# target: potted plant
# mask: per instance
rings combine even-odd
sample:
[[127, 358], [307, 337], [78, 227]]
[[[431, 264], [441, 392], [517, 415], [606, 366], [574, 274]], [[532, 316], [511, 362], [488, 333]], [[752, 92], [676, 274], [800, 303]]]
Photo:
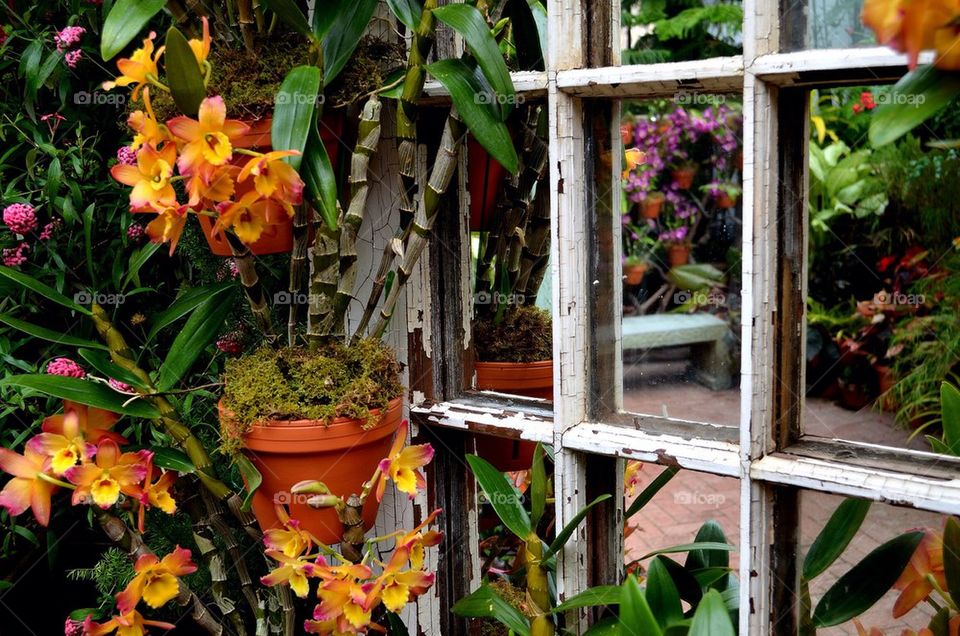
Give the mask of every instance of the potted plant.
[[669, 213], [666, 217], [663, 224], [664, 228], [659, 235], [659, 241], [665, 245], [667, 260], [670, 267], [676, 267], [689, 263], [694, 230], [700, 217], [700, 213], [696, 203], [683, 190], [673, 189], [667, 192], [666, 199], [669, 204]]
[[702, 191], [709, 194], [713, 199], [716, 206], [721, 209], [730, 209], [735, 208], [742, 193], [741, 187], [732, 183], [714, 181], [700, 188]]
[[692, 189], [699, 167], [695, 162], [688, 160], [684, 160], [675, 165], [671, 172], [671, 176], [674, 187], [681, 190], [687, 190]]
[[624, 281], [626, 285], [635, 286], [640, 285], [650, 266], [653, 256], [659, 245], [659, 241], [654, 237], [649, 226], [639, 226], [631, 224], [624, 224], [623, 230], [624, 236], [624, 246], [623, 269]]
[[657, 191], [645, 193], [639, 204], [640, 210], [640, 217], [649, 220], [654, 220], [659, 218], [665, 199], [664, 193]]

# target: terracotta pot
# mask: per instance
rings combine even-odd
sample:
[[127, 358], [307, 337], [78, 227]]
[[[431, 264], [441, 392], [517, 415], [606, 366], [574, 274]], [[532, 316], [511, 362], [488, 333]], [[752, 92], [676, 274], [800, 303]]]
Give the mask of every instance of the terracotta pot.
[[[291, 252], [293, 247], [293, 220], [288, 218], [265, 229], [260, 239], [248, 247], [254, 255], [262, 255]], [[271, 131], [272, 119], [268, 117], [247, 123], [250, 128], [247, 133], [235, 140], [235, 147], [267, 152], [271, 150]], [[332, 165], [336, 166], [339, 155], [344, 118], [341, 114], [337, 113], [322, 117], [320, 128], [321, 138]], [[227, 239], [222, 233], [213, 235], [215, 221], [211, 216], [198, 215], [201, 227], [213, 254], [228, 257], [234, 255]], [[232, 164], [242, 166], [250, 158], [245, 155], [235, 155]]]
[[688, 264], [690, 257], [690, 246], [685, 244], [675, 244], [667, 246], [667, 256], [668, 262], [671, 267], [676, 267]]
[[[349, 418], [337, 418], [326, 424], [317, 420], [273, 421], [254, 426], [244, 437], [244, 452], [264, 478], [253, 497], [252, 508], [262, 530], [281, 526], [275, 511], [274, 502], [287, 504], [291, 517], [298, 520], [321, 541], [328, 544], [338, 543], [343, 529], [334, 509], [315, 510], [306, 505], [305, 498], [293, 500], [289, 492], [292, 485], [305, 479], [316, 479], [326, 484], [332, 493], [341, 496], [360, 493], [363, 483], [371, 477], [380, 461], [388, 455], [396, 431], [402, 420], [402, 398], [391, 401], [375, 427], [364, 430], [363, 421]], [[369, 529], [374, 523], [379, 505], [375, 497], [369, 497], [364, 505], [363, 516], [365, 527]], [[221, 419], [226, 416], [221, 405]]]
[[875, 370], [877, 374], [878, 388], [880, 395], [881, 408], [886, 411], [895, 411], [897, 407], [896, 401], [894, 395], [890, 392], [896, 383], [896, 378], [891, 367], [880, 365], [875, 365]]
[[697, 167], [693, 166], [689, 166], [673, 170], [671, 174], [672, 180], [676, 183], [678, 188], [685, 190], [690, 189], [693, 185], [694, 180], [697, 172]]
[[718, 207], [722, 209], [730, 209], [736, 207], [737, 200], [727, 193], [722, 190], [719, 195], [716, 197], [715, 202]]
[[648, 195], [641, 201], [640, 208], [641, 217], [645, 219], [657, 219], [660, 215], [665, 200], [665, 196], [661, 193], [657, 192]]
[[649, 265], [645, 264], [631, 265], [623, 265], [623, 272], [625, 279], [624, 283], [631, 286], [635, 286], [641, 284]]
[[866, 387], [862, 385], [850, 384], [843, 382], [839, 382], [840, 396], [840, 405], [844, 408], [850, 410], [858, 411], [866, 407], [870, 401]]
[[[492, 390], [510, 394], [549, 399], [553, 399], [553, 364], [552, 360], [527, 363], [489, 362], [475, 362], [476, 388], [482, 390]], [[489, 436], [477, 436], [476, 440], [477, 454], [489, 462], [500, 471], [516, 471], [530, 469], [536, 444], [533, 442]]]
[[624, 146], [630, 146], [634, 145], [634, 126], [629, 123], [625, 123], [620, 125], [620, 130], [622, 142]]
[[470, 136], [468, 142], [468, 185], [470, 197], [470, 231], [489, 231], [495, 219], [495, 215], [498, 199], [507, 171], [494, 159], [487, 152], [480, 143]]

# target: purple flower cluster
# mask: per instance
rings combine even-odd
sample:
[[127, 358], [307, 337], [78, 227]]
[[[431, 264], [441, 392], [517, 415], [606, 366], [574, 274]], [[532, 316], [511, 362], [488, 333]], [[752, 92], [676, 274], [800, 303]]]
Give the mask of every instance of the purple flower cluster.
[[63, 29], [54, 35], [54, 39], [59, 53], [70, 49], [79, 43], [86, 30], [82, 27], [74, 26], [68, 26]]
[[125, 165], [136, 165], [137, 159], [136, 151], [131, 146], [123, 146], [118, 149], [116, 154], [118, 162]]
[[683, 243], [687, 237], [690, 231], [689, 227], [685, 225], [679, 227], [667, 230], [660, 233], [659, 240], [666, 243]]
[[137, 223], [132, 223], [127, 229], [127, 235], [129, 240], [137, 242], [141, 240], [145, 234], [145, 229], [141, 224]]
[[33, 231], [37, 226], [37, 221], [35, 211], [31, 205], [23, 203], [15, 203], [6, 207], [3, 212], [3, 221], [11, 231], [17, 234], [25, 235]]

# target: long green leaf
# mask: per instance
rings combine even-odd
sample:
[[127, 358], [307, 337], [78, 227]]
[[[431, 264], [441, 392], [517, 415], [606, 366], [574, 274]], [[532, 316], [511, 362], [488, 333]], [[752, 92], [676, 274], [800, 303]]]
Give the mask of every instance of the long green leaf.
[[[685, 563], [685, 567], [690, 570], [714, 567], [720, 567], [725, 568], [729, 567], [729, 553], [733, 547], [728, 545], [726, 547], [708, 548], [692, 548]], [[713, 520], [709, 520], [702, 525], [694, 539], [695, 543], [707, 543], [728, 544], [727, 540], [723, 531], [719, 524]]]
[[166, 4], [166, 0], [117, 0], [113, 5], [104, 23], [100, 45], [101, 55], [104, 61], [110, 60], [128, 45], [154, 16], [162, 10]]
[[165, 43], [166, 50], [164, 54], [166, 79], [172, 96], [178, 108], [186, 115], [193, 117], [197, 115], [201, 103], [206, 95], [206, 89], [201, 71], [196, 58], [185, 36], [175, 27], [171, 27], [167, 32]]
[[860, 615], [874, 605], [891, 587], [902, 573], [923, 537], [923, 532], [910, 532], [901, 535], [885, 543], [874, 550], [844, 575], [826, 592], [817, 605], [813, 617], [813, 624], [819, 628], [842, 624]]
[[304, 181], [307, 199], [320, 214], [324, 222], [330, 229], [335, 230], [338, 226], [337, 189], [336, 175], [332, 166], [325, 146], [315, 128], [311, 132], [301, 164], [301, 175]]
[[598, 504], [612, 497], [609, 493], [599, 496], [579, 511], [564, 527], [558, 534], [542, 557], [544, 560], [549, 558], [563, 548], [567, 541], [592, 508]]
[[631, 575], [627, 577], [622, 587], [619, 620], [620, 633], [626, 636], [661, 636], [662, 631], [635, 577]]
[[657, 476], [640, 494], [632, 503], [624, 515], [624, 520], [629, 520], [632, 516], [636, 514], [665, 486], [678, 473], [680, 469], [676, 467], [668, 467]]
[[531, 498], [531, 511], [532, 525], [534, 528], [538, 525], [546, 507], [547, 491], [547, 480], [545, 466], [543, 445], [538, 442], [535, 448], [534, 453], [531, 470], [530, 490]]
[[541, 33], [541, 26], [545, 31], [546, 21], [546, 13], [543, 5], [535, 0], [508, 0], [504, 10], [505, 14], [510, 20], [517, 59], [520, 70], [544, 70], [545, 50], [544, 42], [545, 32]]
[[960, 598], [960, 524], [956, 517], [949, 517], [946, 523], [943, 542], [943, 550], [944, 572], [948, 591], [953, 599]]
[[262, 484], [262, 476], [260, 472], [246, 456], [238, 454], [233, 458], [244, 481], [246, 493], [241, 506], [241, 510], [249, 511], [251, 507], [252, 499], [257, 490]]
[[142, 268], [156, 252], [160, 250], [165, 244], [159, 243], [149, 242], [140, 248], [134, 251], [130, 256], [126, 273], [121, 284], [121, 291], [125, 290], [131, 281], [139, 287], [140, 283], [139, 273]]
[[196, 472], [196, 467], [186, 454], [178, 449], [167, 447], [154, 447], [150, 449], [153, 453], [153, 464], [158, 467], [170, 470], [174, 470], [180, 473], [192, 473]]
[[327, 34], [323, 41], [324, 65], [324, 84], [329, 85], [340, 73], [358, 45], [365, 30], [372, 17], [379, 0], [355, 0], [341, 10], [330, 26]]
[[570, 610], [588, 607], [606, 606], [619, 605], [622, 597], [622, 591], [621, 586], [613, 585], [602, 585], [590, 588], [568, 599], [554, 608], [551, 613], [560, 614]]
[[228, 288], [232, 287], [234, 283], [222, 283], [191, 288], [183, 292], [169, 307], [154, 318], [147, 336], [147, 342], [152, 341], [160, 331], [189, 313], [212, 296], [219, 293]]
[[944, 442], [949, 448], [950, 454], [960, 457], [960, 390], [948, 382], [942, 382], [941, 387], [941, 406], [942, 424], [944, 432]]
[[60, 344], [79, 347], [86, 347], [96, 349], [106, 349], [107, 347], [97, 342], [84, 339], [68, 335], [64, 333], [41, 327], [28, 322], [17, 319], [5, 314], [0, 314], [0, 322], [34, 337]]
[[299, 34], [309, 38], [313, 37], [313, 32], [307, 19], [294, 0], [267, 0], [266, 3], [268, 8], [275, 13], [277, 17]]
[[947, 106], [960, 92], [960, 78], [954, 73], [939, 70], [929, 64], [906, 74], [893, 88], [887, 102], [878, 107], [872, 115], [869, 131], [870, 142], [875, 147], [880, 147], [896, 140], [928, 119]]
[[444, 85], [464, 122], [479, 143], [507, 170], [513, 174], [517, 174], [519, 161], [508, 129], [500, 119], [492, 103], [493, 99], [470, 67], [461, 60], [455, 59], [444, 59], [426, 66], [428, 73]]
[[468, 45], [484, 75], [496, 93], [501, 119], [505, 121], [512, 110], [516, 95], [514, 86], [505, 62], [497, 44], [483, 16], [476, 7], [466, 4], [450, 4], [433, 10], [435, 17], [460, 34]]
[[[466, 458], [477, 481], [489, 502], [500, 519], [509, 530], [522, 540], [526, 540], [532, 531], [531, 521], [521, 502], [522, 496], [504, 474], [499, 471], [485, 460], [475, 455], [468, 454]], [[545, 554], [543, 560], [549, 557]]]
[[78, 353], [81, 357], [98, 371], [109, 379], [114, 379], [136, 387], [144, 388], [142, 380], [132, 373], [114, 363], [105, 351], [98, 349], [79, 349]]
[[705, 594], [694, 615], [692, 624], [688, 636], [735, 636], [736, 634], [727, 608], [720, 593], [715, 590], [710, 590]]
[[805, 580], [810, 581], [823, 572], [843, 553], [860, 528], [871, 506], [871, 501], [860, 499], [847, 499], [839, 505], [812, 544], [805, 558], [803, 565], [802, 575]]
[[412, 31], [415, 31], [420, 21], [423, 9], [421, 0], [386, 0], [391, 11], [397, 19]]
[[658, 560], [665, 566], [679, 592], [681, 599], [693, 606], [698, 605], [703, 595], [703, 589], [698, 579], [689, 571], [677, 562], [665, 556], [658, 556]]
[[54, 289], [36, 279], [11, 268], [0, 265], [0, 276], [3, 276], [40, 295], [60, 305], [89, 316], [93, 314], [90, 310], [80, 305]]
[[663, 560], [659, 557], [652, 560], [648, 568], [647, 574], [646, 599], [661, 628], [665, 629], [683, 620], [683, 610], [679, 592]]
[[[321, 70], [313, 66], [302, 65], [294, 68], [287, 74], [277, 94], [271, 130], [271, 142], [274, 150], [292, 150], [302, 154], [306, 146], [315, 119], [315, 113], [322, 85]], [[287, 160], [294, 169], [299, 169], [301, 162], [301, 155], [288, 157]]]
[[[644, 555], [637, 560], [642, 561], [655, 556], [659, 556], [668, 554], [685, 553], [704, 550], [709, 551], [720, 551], [731, 552], [735, 549], [734, 546], [724, 542], [706, 541], [696, 541], [692, 543], [677, 545], [665, 548], [659, 549]], [[688, 562], [686, 566], [688, 570], [701, 569], [708, 567], [697, 563], [695, 567], [691, 565], [688, 558]], [[716, 567], [728, 567], [726, 566], [713, 566]]]
[[43, 374], [11, 376], [1, 381], [0, 385], [10, 385], [34, 390], [52, 396], [130, 416], [154, 419], [159, 418], [159, 412], [152, 405], [141, 399], [137, 399], [125, 405], [129, 397], [120, 394], [103, 384], [76, 378]]
[[220, 329], [226, 317], [233, 307], [227, 300], [232, 290], [226, 289], [210, 297], [197, 307], [188, 319], [182, 330], [175, 339], [159, 371], [158, 389], [164, 391], [173, 387], [189, 369]]
[[486, 584], [482, 584], [480, 588], [468, 596], [459, 600], [452, 608], [453, 613], [459, 616], [474, 618], [486, 618], [495, 619], [514, 632], [517, 636], [530, 636], [529, 620]]

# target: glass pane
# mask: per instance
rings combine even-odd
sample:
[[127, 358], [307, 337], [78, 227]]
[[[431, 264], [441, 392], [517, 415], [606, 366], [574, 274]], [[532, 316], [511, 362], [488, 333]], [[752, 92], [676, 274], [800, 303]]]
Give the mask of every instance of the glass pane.
[[629, 168], [622, 180], [621, 197], [623, 408], [629, 412], [737, 426], [739, 421], [739, 394], [741, 251], [742, 113], [740, 97], [688, 93], [666, 100], [623, 103], [621, 134], [627, 160], [639, 149], [643, 161]]
[[[946, 517], [940, 514], [873, 503], [862, 524], [840, 556], [823, 572], [813, 577], [809, 584], [811, 604], [814, 608], [835, 583], [877, 547], [905, 533], [919, 531], [932, 535], [920, 547], [915, 559], [927, 554], [927, 547], [933, 560], [930, 573], [943, 582], [942, 555], [942, 544], [932, 540], [935, 535], [941, 538]], [[932, 603], [944, 604], [944, 597], [931, 589], [917, 596], [917, 604], [901, 616], [894, 618], [894, 609], [907, 608], [906, 597], [897, 604], [905, 587], [915, 573], [921, 577], [924, 573], [909, 571], [902, 574], [897, 583], [878, 601], [856, 619], [867, 629], [876, 628], [884, 634], [899, 634], [905, 629], [917, 634], [929, 624], [936, 612]], [[844, 498], [824, 493], [803, 491], [800, 498], [801, 528], [801, 565], [809, 552], [811, 546], [830, 518], [843, 502]], [[821, 636], [847, 636], [858, 633], [853, 620], [833, 627], [818, 628], [817, 634]], [[879, 573], [896, 575], [896, 559], [887, 558], [884, 563], [889, 569], [882, 568]], [[846, 519], [853, 517], [848, 510], [840, 513]], [[848, 595], [855, 596], [857, 591], [851, 588]]]
[[692, 0], [622, 0], [621, 26], [622, 64], [644, 64], [696, 60], [742, 54], [743, 9], [740, 1]]
[[808, 49], [842, 48], [876, 46], [876, 41], [872, 31], [864, 26], [861, 19], [864, 0], [800, 0], [795, 2], [788, 3], [782, 12], [781, 33], [781, 48], [785, 51], [792, 51]]
[[945, 382], [956, 385], [960, 362], [960, 254], [956, 240], [960, 233], [960, 152], [930, 147], [927, 142], [960, 137], [960, 125], [951, 113], [933, 118], [917, 133], [875, 150], [866, 139], [872, 110], [889, 99], [888, 87], [866, 87], [813, 91], [810, 157], [807, 347], [807, 400], [803, 425], [807, 434], [925, 450], [942, 450], [941, 386]]
[[475, 356], [475, 388], [551, 400], [553, 392], [551, 295], [549, 270], [550, 230], [550, 198], [544, 177], [549, 167], [547, 156], [547, 110], [541, 104], [522, 104], [514, 113], [511, 122], [521, 167], [518, 176], [509, 175], [471, 136], [468, 148], [473, 277], [473, 341]]

